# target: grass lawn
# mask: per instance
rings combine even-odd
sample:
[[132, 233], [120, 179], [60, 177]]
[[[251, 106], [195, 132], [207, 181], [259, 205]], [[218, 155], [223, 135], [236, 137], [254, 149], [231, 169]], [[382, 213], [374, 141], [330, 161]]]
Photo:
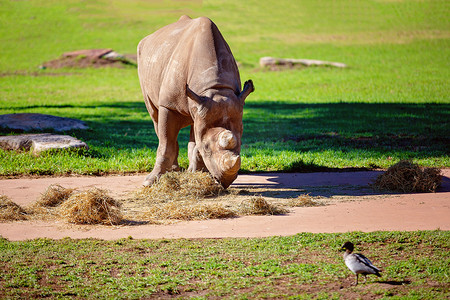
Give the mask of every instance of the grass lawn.
[[[448, 94], [450, 71], [449, 65], [450, 27], [448, 1], [294, 1], [246, 1], [182, 1], [91, 1], [87, 4], [76, 1], [0, 1], [0, 54], [0, 114], [34, 112], [81, 119], [88, 123], [90, 130], [66, 132], [87, 142], [91, 150], [67, 153], [48, 153], [36, 158], [30, 153], [16, 153], [0, 150], [0, 175], [7, 176], [26, 174], [99, 174], [149, 171], [153, 167], [158, 142], [142, 98], [135, 67], [129, 66], [123, 68], [39, 70], [38, 66], [68, 51], [90, 48], [111, 48], [120, 53], [134, 53], [140, 39], [166, 24], [176, 21], [181, 14], [209, 16], [220, 28], [240, 65], [242, 81], [252, 77], [257, 91], [249, 96], [244, 109], [244, 132], [242, 154], [242, 172], [269, 171], [307, 171], [352, 168], [386, 168], [402, 159], [410, 159], [424, 166], [449, 167], [450, 100]], [[260, 68], [258, 62], [261, 56], [304, 58], [343, 62], [349, 66], [346, 70], [322, 67], [271, 72]], [[180, 166], [188, 167], [187, 152], [188, 128], [180, 133]], [[1, 135], [18, 134], [3, 129]]]
[[[114, 241], [64, 239], [60, 240], [40, 239], [15, 243], [0, 238], [0, 299], [22, 298], [133, 299], [168, 298], [172, 297], [202, 299], [220, 298], [243, 299], [371, 299], [378, 298], [401, 299], [446, 299], [450, 296], [449, 287], [449, 267], [450, 233], [441, 231], [421, 231], [417, 232], [389, 232], [329, 234], [314, 234], [304, 233], [289, 237], [275, 237], [258, 239], [146, 240], [123, 239]], [[339, 249], [346, 240], [353, 241], [357, 250], [369, 257], [376, 266], [382, 269], [382, 278], [368, 277], [367, 283], [354, 287], [355, 277], [346, 267]]]

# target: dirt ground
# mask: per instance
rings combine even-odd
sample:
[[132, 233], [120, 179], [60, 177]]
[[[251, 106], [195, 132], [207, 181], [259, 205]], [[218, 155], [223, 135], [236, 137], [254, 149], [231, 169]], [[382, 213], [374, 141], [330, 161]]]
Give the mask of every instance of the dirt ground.
[[[71, 225], [61, 221], [21, 221], [0, 223], [0, 236], [12, 240], [23, 240], [43, 237], [58, 239], [66, 237], [77, 238], [95, 238], [108, 240], [131, 237], [138, 239], [179, 238], [265, 237], [270, 236], [285, 236], [303, 232], [336, 232], [359, 231], [368, 232], [382, 230], [394, 231], [433, 230], [437, 229], [450, 230], [450, 169], [444, 169], [442, 185], [436, 193], [404, 194], [385, 193], [373, 190], [369, 185], [382, 171], [303, 173], [272, 173], [240, 175], [230, 188], [254, 191], [261, 196], [282, 201], [301, 195], [321, 196], [327, 205], [314, 207], [293, 207], [288, 214], [276, 216], [247, 216], [235, 218], [198, 221], [182, 221], [167, 225], [155, 225], [143, 224], [112, 226], [91, 226]], [[95, 187], [108, 190], [113, 198], [124, 199], [139, 188], [146, 175], [129, 176], [79, 177], [56, 177], [0, 179], [0, 194], [7, 196], [19, 205], [25, 206], [35, 201], [51, 184], [58, 184], [67, 188], [85, 189]]]

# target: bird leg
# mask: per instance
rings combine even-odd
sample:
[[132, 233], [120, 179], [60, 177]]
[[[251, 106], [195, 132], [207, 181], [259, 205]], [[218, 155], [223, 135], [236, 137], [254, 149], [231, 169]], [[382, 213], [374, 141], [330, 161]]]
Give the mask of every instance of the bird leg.
[[356, 274], [356, 281], [355, 286], [359, 285], [358, 284], [358, 278], [359, 274]]

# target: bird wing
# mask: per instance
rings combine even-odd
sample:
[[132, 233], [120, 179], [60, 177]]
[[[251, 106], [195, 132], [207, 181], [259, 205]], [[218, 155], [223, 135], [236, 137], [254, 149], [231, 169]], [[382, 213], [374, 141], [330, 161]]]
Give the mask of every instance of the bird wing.
[[362, 254], [358, 253], [355, 253], [355, 257], [359, 263], [363, 264], [365, 266], [370, 269], [374, 272], [380, 272], [380, 270], [372, 264], [372, 262], [366, 257]]

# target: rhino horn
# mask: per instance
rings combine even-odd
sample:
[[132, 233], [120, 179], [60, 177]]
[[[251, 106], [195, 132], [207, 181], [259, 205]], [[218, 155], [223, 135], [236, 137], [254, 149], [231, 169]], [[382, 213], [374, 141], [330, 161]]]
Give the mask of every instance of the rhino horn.
[[221, 163], [221, 167], [224, 173], [224, 174], [231, 173], [237, 173], [240, 167], [241, 161], [240, 156], [234, 154], [230, 152], [228, 152], [223, 155]]
[[240, 100], [243, 105], [244, 103], [244, 102], [248, 95], [254, 91], [255, 89], [252, 80], [249, 80], [245, 82], [244, 87], [242, 91], [238, 97]]
[[240, 169], [241, 161], [240, 157], [241, 156], [230, 153], [229, 155], [225, 154], [222, 160], [222, 163], [221, 167], [223, 168], [223, 172], [221, 178], [220, 176], [220, 181], [219, 181], [223, 188], [228, 188], [231, 184], [237, 177], [239, 169]]
[[203, 99], [193, 91], [191, 90], [187, 84], [186, 85], [186, 92], [187, 96], [199, 104], [201, 104], [203, 103]]
[[227, 130], [223, 131], [219, 134], [219, 144], [221, 148], [226, 149], [231, 149], [235, 148], [237, 144], [237, 140], [235, 136], [231, 131]]

